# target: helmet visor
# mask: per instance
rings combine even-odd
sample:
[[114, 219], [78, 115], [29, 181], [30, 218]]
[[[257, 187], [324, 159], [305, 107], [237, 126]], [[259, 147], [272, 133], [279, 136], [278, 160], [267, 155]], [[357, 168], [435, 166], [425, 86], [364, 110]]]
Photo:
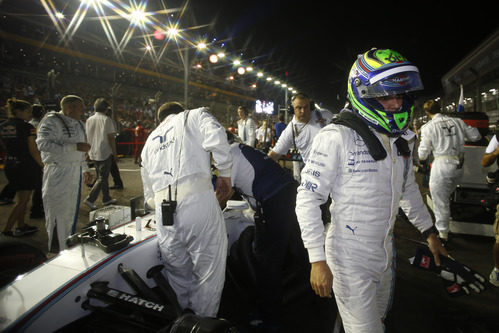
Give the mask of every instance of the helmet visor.
[[361, 98], [373, 98], [394, 95], [402, 94], [423, 89], [423, 85], [416, 66], [406, 65], [386, 70], [378, 74], [374, 74], [369, 80], [370, 85], [358, 87], [358, 91]]

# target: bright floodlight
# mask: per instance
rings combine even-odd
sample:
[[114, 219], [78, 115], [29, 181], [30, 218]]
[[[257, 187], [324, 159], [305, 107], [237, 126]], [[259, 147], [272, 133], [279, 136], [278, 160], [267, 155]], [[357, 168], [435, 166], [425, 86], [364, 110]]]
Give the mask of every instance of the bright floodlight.
[[64, 14], [62, 12], [58, 12], [54, 15], [59, 19], [64, 19]]
[[253, 71], [253, 67], [249, 66], [247, 68], [246, 66], [246, 71], [250, 72]]
[[131, 19], [132, 22], [138, 25], [141, 25], [145, 21], [146, 15], [144, 11], [139, 9], [135, 9], [130, 13]]
[[274, 82], [277, 86], [278, 85], [281, 83], [279, 80], [275, 80]]
[[225, 53], [224, 52], [220, 52], [217, 54], [218, 58], [224, 58], [225, 57]]
[[257, 77], [262, 77], [264, 74], [262, 72], [258, 72], [257, 75]]
[[218, 56], [215, 54], [211, 54], [209, 57], [209, 61], [212, 63], [217, 63], [218, 61]]
[[237, 69], [237, 73], [240, 75], [246, 74], [245, 73], [246, 71], [244, 67], [240, 67]]
[[199, 42], [196, 47], [200, 50], [206, 49], [207, 45], [205, 42]]
[[266, 81], [272, 81], [272, 77], [268, 77], [267, 76]]
[[240, 60], [234, 60], [233, 62], [233, 66], [234, 64], [236, 66], [241, 64]]
[[174, 38], [178, 36], [179, 35], [179, 31], [178, 29], [174, 27], [170, 27], [169, 29], [168, 27], [167, 33], [170, 38]]

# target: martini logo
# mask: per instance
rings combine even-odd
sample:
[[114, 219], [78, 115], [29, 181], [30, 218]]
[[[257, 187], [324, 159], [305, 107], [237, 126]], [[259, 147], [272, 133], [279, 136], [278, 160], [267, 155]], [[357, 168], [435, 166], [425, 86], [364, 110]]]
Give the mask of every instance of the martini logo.
[[447, 290], [449, 294], [453, 294], [457, 293], [461, 291], [461, 287], [456, 283], [453, 284], [447, 287]]
[[427, 269], [430, 267], [430, 257], [426, 256], [423, 255], [420, 262], [420, 267]]

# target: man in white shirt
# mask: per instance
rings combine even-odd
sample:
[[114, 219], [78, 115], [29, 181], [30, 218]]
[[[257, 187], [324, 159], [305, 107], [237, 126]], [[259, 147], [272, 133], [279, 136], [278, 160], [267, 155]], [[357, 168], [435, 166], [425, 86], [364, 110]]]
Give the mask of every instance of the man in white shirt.
[[256, 124], [254, 120], [248, 116], [248, 109], [244, 106], [239, 106], [237, 111], [240, 118], [237, 123], [238, 125], [238, 135], [241, 139], [243, 143], [252, 147], [255, 147], [256, 137]]
[[[216, 316], [218, 309], [224, 284], [227, 252], [227, 237], [222, 212], [216, 199], [225, 200], [231, 192], [231, 173], [232, 159], [225, 131], [216, 119], [203, 108], [184, 111], [183, 107], [178, 103], [164, 103], [158, 110], [159, 125], [149, 136], [141, 153], [142, 165], [141, 172], [144, 190], [144, 198], [150, 207], [154, 206], [158, 232], [159, 249], [165, 266], [165, 272], [182, 308], [190, 308], [197, 314], [203, 316]], [[215, 194], [211, 180], [211, 156], [218, 173]]]
[[272, 133], [272, 129], [271, 125], [267, 125], [267, 120], [263, 120], [262, 125], [258, 128], [256, 132], [257, 144], [257, 148], [265, 152], [268, 152], [268, 150], [271, 144]]
[[103, 98], [98, 98], [94, 104], [95, 113], [86, 121], [86, 131], [91, 148], [89, 152], [90, 159], [94, 161], [96, 171], [97, 179], [84, 203], [93, 210], [97, 209], [94, 203], [102, 190], [102, 202], [104, 206], [116, 203], [116, 199], [110, 198], [108, 179], [112, 163], [116, 156], [115, 128], [111, 118], [106, 115], [111, 105]]
[[283, 155], [286, 155], [290, 148], [294, 148], [298, 150], [301, 155], [303, 162], [294, 162], [293, 165], [295, 179], [300, 180], [300, 172], [309, 155], [312, 142], [315, 136], [325, 125], [329, 124], [332, 118], [332, 114], [328, 111], [324, 110], [312, 110], [313, 106], [308, 96], [303, 93], [298, 93], [291, 98], [294, 117], [281, 134], [275, 146], [269, 151], [268, 155], [277, 162]]
[[440, 113], [440, 105], [434, 100], [425, 101], [423, 108], [431, 120], [421, 127], [421, 138], [418, 153], [420, 160], [426, 160], [433, 151], [434, 158], [429, 181], [430, 191], [433, 203], [435, 218], [435, 226], [439, 232], [439, 237], [447, 242], [448, 239], [450, 212], [450, 203], [449, 199], [451, 194], [455, 189], [463, 174], [464, 152], [464, 146], [465, 140], [470, 141], [477, 141], [482, 137], [476, 128], [466, 125], [462, 119], [447, 116]]

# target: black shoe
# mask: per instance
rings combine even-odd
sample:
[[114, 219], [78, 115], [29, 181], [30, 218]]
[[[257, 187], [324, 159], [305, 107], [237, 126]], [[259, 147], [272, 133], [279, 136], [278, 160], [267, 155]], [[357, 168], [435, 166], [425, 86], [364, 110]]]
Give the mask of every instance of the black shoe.
[[17, 237], [27, 235], [35, 232], [38, 231], [38, 228], [34, 226], [31, 226], [26, 224], [22, 227], [20, 227], [16, 228], [13, 235]]
[[124, 188], [123, 185], [114, 185], [110, 187], [109, 188], [109, 189], [116, 190], [122, 190]]
[[5, 232], [1, 232], [1, 235], [5, 236], [12, 237], [14, 236], [12, 231], [3, 231]]

